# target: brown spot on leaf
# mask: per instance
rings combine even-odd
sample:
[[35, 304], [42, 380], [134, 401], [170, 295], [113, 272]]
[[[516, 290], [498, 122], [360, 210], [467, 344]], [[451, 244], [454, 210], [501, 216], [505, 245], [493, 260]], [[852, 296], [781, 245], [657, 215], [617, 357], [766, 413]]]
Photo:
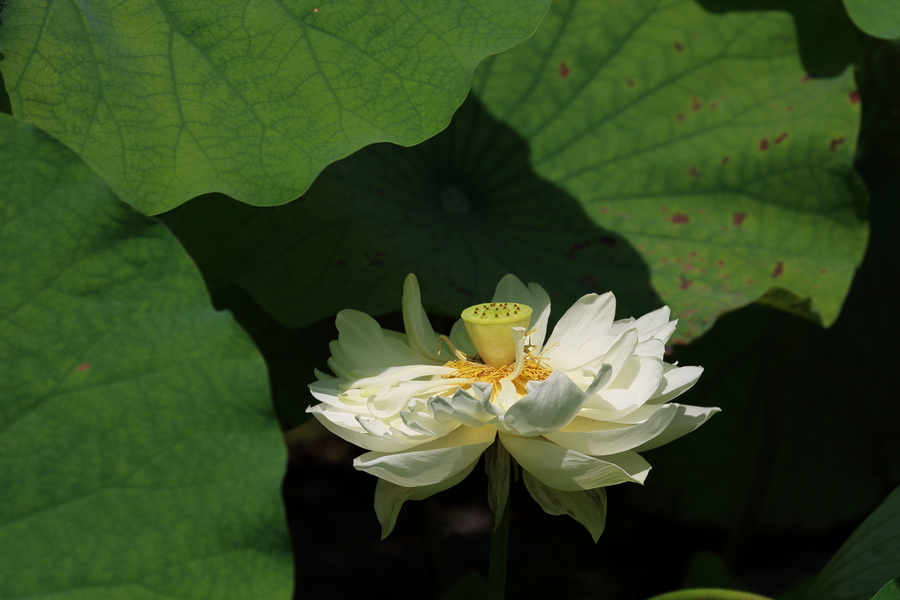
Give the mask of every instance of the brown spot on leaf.
[[679, 52], [683, 51], [684, 47], [683, 46], [680, 42], [676, 41], [675, 43], [674, 41], [674, 46], [675, 50]]
[[680, 113], [676, 115], [676, 120], [680, 122], [685, 120], [685, 115], [682, 113]]
[[675, 213], [671, 218], [671, 222], [674, 224], [687, 224], [690, 220], [688, 215], [681, 213]]
[[836, 138], [831, 140], [830, 147], [831, 151], [836, 151], [837, 148], [845, 142], [845, 138], [843, 137], [839, 137], [841, 138]]
[[775, 138], [774, 142], [775, 144], [779, 144], [789, 137], [789, 136], [788, 132], [784, 132]]
[[733, 213], [732, 220], [733, 225], [737, 226], [741, 226], [747, 216], [746, 213], [739, 213], [735, 212], [737, 213]]
[[724, 156], [722, 160], [722, 165], [726, 165], [730, 162], [731, 158], [730, 156]]
[[769, 143], [767, 138], [762, 138], [759, 143], [759, 149], [760, 151], [764, 151], [768, 150], [769, 146]]
[[566, 78], [570, 75], [571, 71], [564, 60], [559, 63], [559, 74], [561, 78]]
[[630, 88], [635, 86], [635, 84], [634, 80], [629, 78], [626, 82], [627, 86], [630, 87]]
[[773, 271], [772, 276], [773, 278], [777, 278], [783, 274], [784, 268], [783, 261], [779, 261], [776, 265]]
[[688, 173], [689, 177], [699, 178], [700, 174], [699, 170], [695, 167], [691, 167]]
[[693, 96], [692, 99], [692, 110], [699, 110], [702, 106], [697, 96]]
[[81, 372], [85, 372], [86, 371], [91, 367], [91, 363], [86, 362], [78, 366], [78, 370]]
[[693, 283], [693, 281], [683, 276], [680, 276], [680, 280], [679, 289], [684, 290], [686, 290], [690, 288]]
[[849, 97], [850, 103], [854, 104], [858, 103], [860, 100], [860, 96], [857, 90], [853, 90], [855, 91], [850, 92]]

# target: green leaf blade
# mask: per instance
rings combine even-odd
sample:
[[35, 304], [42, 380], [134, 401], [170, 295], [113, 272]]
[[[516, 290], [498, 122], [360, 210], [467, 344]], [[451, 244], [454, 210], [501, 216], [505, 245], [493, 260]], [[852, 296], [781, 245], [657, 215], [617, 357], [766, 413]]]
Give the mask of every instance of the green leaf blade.
[[286, 454], [269, 406], [265, 366], [254, 347], [228, 314], [213, 311], [196, 268], [164, 227], [119, 203], [102, 181], [69, 151], [33, 127], [0, 114], [0, 158], [5, 164], [0, 241], [5, 270], [0, 281], [0, 375], [7, 391], [0, 403], [0, 542], [4, 551], [0, 598], [55, 594], [59, 598], [288, 598], [291, 590], [291, 562], [279, 492]]
[[889, 39], [895, 39], [900, 38], [900, 10], [895, 3], [890, 0], [845, 0], [844, 5], [850, 17], [856, 26], [869, 35], [880, 38]]
[[849, 72], [832, 80], [809, 79], [800, 67], [791, 18], [775, 13], [708, 14], [692, 2], [676, 1], [597, 4], [573, 1], [556, 3], [534, 38], [484, 62], [472, 88], [492, 114], [511, 125], [530, 143], [535, 172], [573, 195], [597, 224], [623, 234], [643, 256], [651, 270], [654, 287], [681, 318], [682, 342], [705, 331], [719, 314], [754, 301], [775, 287], [792, 293], [782, 308], [803, 312], [795, 303], [809, 299], [809, 310], [827, 326], [835, 320], [866, 244], [867, 228], [859, 213], [865, 202], [851, 164], [858, 128], [859, 104]]
[[867, 600], [874, 597], [880, 599], [897, 597], [897, 585], [892, 580], [900, 570], [900, 488], [896, 488], [884, 501], [853, 533], [821, 572], [803, 600]]
[[199, 194], [218, 190], [253, 205], [281, 204], [301, 194], [326, 165], [370, 143], [387, 140], [410, 146], [441, 130], [465, 96], [475, 65], [488, 54], [499, 52], [530, 35], [547, 9], [546, 0], [369, 2], [318, 3], [305, 0], [199, 5], [182, 1], [129, 3], [128, 8], [101, 0], [75, 4], [36, 2], [7, 9], [3, 72], [15, 115], [38, 125], [62, 140], [108, 181], [117, 194], [143, 212], [155, 215]]

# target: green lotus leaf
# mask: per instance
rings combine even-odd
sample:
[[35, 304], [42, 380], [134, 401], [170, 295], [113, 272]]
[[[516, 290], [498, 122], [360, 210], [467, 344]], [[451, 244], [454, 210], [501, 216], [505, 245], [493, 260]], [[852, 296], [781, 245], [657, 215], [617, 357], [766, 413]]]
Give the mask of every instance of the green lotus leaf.
[[861, 524], [824, 568], [805, 596], [804, 600], [893, 600], [900, 598], [900, 586], [895, 575], [900, 571], [900, 488], [898, 488]]
[[228, 599], [289, 599], [291, 594], [292, 566], [280, 493], [286, 453], [270, 407], [265, 365], [254, 346], [228, 313], [213, 311], [196, 267], [166, 228], [119, 202], [103, 182], [72, 152], [31, 125], [0, 114], [0, 190], [0, 254], [4, 259], [0, 284], [0, 377], [4, 390], [0, 405], [0, 598], [51, 597], [68, 600], [207, 598]]
[[[462, 309], [491, 297], [498, 281], [508, 272], [546, 287], [554, 303], [554, 320], [580, 295], [614, 289], [622, 316], [642, 314], [662, 304], [649, 287], [649, 273], [636, 251], [618, 236], [595, 225], [572, 197], [535, 175], [528, 163], [528, 147], [518, 135], [486, 113], [475, 99], [462, 105], [447, 130], [418, 146], [406, 149], [390, 144], [376, 144], [328, 167], [304, 197], [280, 207], [256, 208], [215, 194], [198, 198], [165, 216], [203, 272], [209, 286], [218, 294], [230, 283], [238, 284], [281, 323], [298, 328], [333, 315], [347, 307], [378, 315], [399, 309], [403, 281], [408, 273], [416, 273], [423, 291], [423, 302], [434, 312], [457, 318]], [[436, 324], [445, 333], [452, 323]]]
[[531, 34], [548, 8], [548, 0], [305, 0], [199, 3], [181, 0], [115, 2], [98, 0], [70, 3], [30, 0], [6, 6], [0, 40], [5, 58], [0, 64], [15, 115], [48, 131], [78, 153], [126, 201], [147, 214], [159, 213], [203, 192], [220, 191], [254, 205], [282, 204], [303, 192], [326, 165], [372, 142], [390, 140], [405, 145], [415, 144], [443, 129], [467, 92], [474, 66], [488, 54], [502, 51]]
[[900, 38], [900, 8], [894, 0], [844, 0], [844, 4], [848, 14], [855, 24], [866, 33], [875, 37], [889, 39]]
[[640, 252], [650, 269], [653, 286], [681, 319], [681, 341], [701, 334], [722, 313], [764, 297], [767, 303], [820, 320], [826, 326], [835, 321], [866, 244], [865, 194], [851, 165], [859, 126], [860, 104], [850, 72], [832, 79], [812, 79], [802, 71], [791, 17], [778, 11], [713, 15], [690, 0], [608, 2], [556, 1], [535, 36], [511, 50], [482, 62], [473, 81], [473, 90], [493, 115], [513, 127], [531, 146], [531, 163], [538, 175], [569, 193], [598, 225], [622, 235]]

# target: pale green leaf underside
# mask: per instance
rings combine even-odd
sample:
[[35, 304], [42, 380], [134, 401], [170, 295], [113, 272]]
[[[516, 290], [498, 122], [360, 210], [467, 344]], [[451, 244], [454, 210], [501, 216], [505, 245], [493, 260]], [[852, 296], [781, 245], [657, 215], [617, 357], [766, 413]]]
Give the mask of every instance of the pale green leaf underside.
[[865, 32], [870, 35], [881, 38], [892, 39], [900, 38], [900, 5], [894, 0], [844, 0], [844, 4], [848, 14], [856, 25]]
[[1, 65], [15, 116], [39, 125], [80, 154], [120, 197], [147, 214], [156, 214], [204, 192], [219, 191], [253, 205], [271, 205], [286, 202], [302, 193], [327, 164], [373, 142], [388, 140], [409, 146], [443, 129], [467, 92], [474, 67], [486, 55], [503, 50], [530, 35], [546, 11], [548, 0], [262, 0], [207, 3], [173, 0], [55, 2], [30, 0], [6, 7], [0, 43], [6, 56]]
[[243, 598], [289, 599], [292, 579], [291, 561], [279, 492], [286, 454], [269, 403], [265, 366], [253, 345], [228, 314], [213, 311], [196, 268], [169, 232], [157, 222], [142, 216], [118, 201], [103, 182], [66, 148], [32, 126], [0, 114], [0, 190], [0, 254], [4, 259], [0, 284], [0, 434], [0, 598], [106, 599]]
[[824, 568], [803, 600], [869, 600], [884, 586], [885, 599], [890, 598], [891, 587], [884, 584], [900, 574], [900, 488], [898, 488], [861, 524]]
[[681, 319], [678, 335], [688, 339], [710, 327], [716, 315], [753, 301], [775, 287], [790, 292], [771, 295], [768, 301], [788, 310], [815, 313], [826, 326], [835, 321], [866, 243], [867, 227], [857, 214], [863, 200], [851, 164], [858, 129], [859, 105], [850, 72], [831, 80], [809, 79], [801, 69], [791, 18], [779, 12], [710, 14], [690, 0], [601, 2], [562, 0], [555, 2], [535, 36], [507, 52], [484, 61], [476, 73], [472, 87], [490, 112], [519, 132], [529, 143], [534, 171], [574, 196], [597, 224], [624, 235], [641, 254], [651, 270], [653, 286]]

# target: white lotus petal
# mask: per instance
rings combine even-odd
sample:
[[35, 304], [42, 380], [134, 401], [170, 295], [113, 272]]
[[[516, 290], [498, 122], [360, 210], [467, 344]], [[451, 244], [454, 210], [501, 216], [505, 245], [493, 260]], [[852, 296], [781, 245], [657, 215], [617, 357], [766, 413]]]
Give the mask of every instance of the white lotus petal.
[[617, 341], [613, 343], [609, 350], [602, 357], [602, 363], [609, 364], [612, 368], [612, 381], [614, 382], [623, 368], [625, 364], [631, 357], [638, 342], [638, 332], [634, 329], [630, 329], [625, 331]]
[[577, 414], [588, 396], [560, 371], [554, 371], [544, 382], [528, 382], [527, 387], [528, 393], [506, 411], [505, 415], [501, 416], [497, 424], [497, 428], [508, 433], [525, 436], [536, 436], [552, 431], [557, 431], [570, 422]]
[[485, 449], [492, 443], [497, 430], [491, 425], [476, 429], [460, 426], [446, 436], [423, 444], [407, 452], [390, 453], [380, 452], [369, 452], [358, 457], [354, 461], [355, 468], [387, 480], [397, 485], [412, 487], [437, 484], [452, 477], [476, 460]]
[[353, 370], [354, 366], [349, 360], [343, 350], [338, 340], [334, 340], [329, 343], [329, 349], [332, 356], [328, 359], [327, 363], [330, 369], [339, 377], [345, 377]]
[[336, 325], [339, 332], [340, 346], [350, 363], [357, 369], [383, 368], [406, 365], [421, 364], [428, 361], [395, 338], [386, 337], [376, 321], [364, 313], [352, 310], [343, 310], [336, 316]]
[[712, 416], [722, 410], [717, 407], [700, 407], [676, 404], [667, 405], [675, 407], [677, 411], [667, 428], [656, 437], [635, 448], [635, 452], [653, 449], [668, 443], [693, 431], [702, 425]]
[[416, 364], [393, 367], [373, 369], [357, 369], [352, 371], [347, 378], [351, 380], [343, 387], [347, 389], [353, 387], [357, 388], [391, 386], [397, 383], [407, 382], [424, 377], [442, 377], [452, 373], [454, 369], [441, 365], [422, 365]]
[[471, 357], [477, 355], [477, 350], [474, 345], [462, 319], [458, 319], [453, 325], [449, 337], [451, 341], [458, 350]]
[[553, 353], [549, 355], [562, 366], [556, 368], [568, 368], [570, 355], [578, 351], [583, 344], [591, 339], [606, 333], [613, 321], [616, 303], [614, 295], [609, 292], [603, 295], [589, 294], [579, 299], [561, 318], [547, 342], [545, 347]]
[[413, 431], [436, 438], [444, 436], [461, 424], [453, 421], [442, 422], [438, 421], [433, 415], [415, 411], [403, 411], [400, 415], [402, 421], [406, 427]]
[[662, 325], [656, 329], [648, 332], [646, 335], [651, 338], [661, 341], [664, 345], [668, 343], [678, 324], [678, 320], [676, 319]]
[[502, 302], [513, 302], [527, 305], [533, 309], [532, 302], [532, 295], [528, 288], [520, 279], [511, 274], [506, 274], [498, 283], [491, 301], [495, 303]]
[[554, 348], [548, 348], [547, 357], [552, 368], [570, 371], [587, 367], [596, 370], [604, 361], [603, 357], [620, 338], [622, 334], [610, 335], [604, 334], [590, 339], [575, 351], [559, 357], [554, 356]]
[[403, 410], [409, 408], [410, 401], [417, 396], [427, 396], [448, 393], [459, 385], [465, 384], [469, 380], [449, 379], [439, 379], [427, 381], [410, 381], [398, 384], [388, 389], [383, 393], [371, 397], [367, 404], [369, 411], [376, 417], [385, 418], [397, 415]]
[[635, 319], [632, 317], [620, 319], [613, 322], [606, 333], [617, 337], [622, 334], [625, 330], [634, 328]]
[[325, 405], [320, 404], [307, 409], [318, 421], [334, 434], [355, 445], [369, 450], [381, 452], [395, 452], [411, 448], [418, 445], [388, 437], [375, 437], [364, 430], [356, 420], [355, 414], [331, 410]]
[[644, 315], [639, 318], [634, 322], [633, 326], [638, 330], [640, 338], [642, 341], [654, 336], [654, 332], [659, 329], [666, 326], [671, 322], [670, 319], [671, 312], [668, 306], [664, 306], [660, 308]]
[[610, 389], [620, 388], [627, 389], [635, 394], [637, 404], [642, 405], [648, 401], [658, 390], [664, 372], [661, 359], [654, 357], [643, 357], [634, 355], [628, 360], [616, 378], [609, 385]]
[[577, 491], [612, 485], [628, 481], [642, 483], [650, 469], [650, 465], [636, 453], [630, 451], [600, 458], [593, 457], [558, 445], [542, 438], [514, 436], [500, 432], [500, 439], [511, 455], [520, 465], [543, 483], [553, 488], [565, 491]]
[[448, 489], [465, 479], [478, 463], [477, 459], [468, 466], [455, 475], [446, 480], [434, 485], [411, 487], [398, 486], [383, 479], [378, 480], [375, 493], [375, 509], [377, 517], [382, 527], [382, 541], [390, 534], [394, 527], [402, 505], [407, 500], [421, 500], [441, 491]]
[[588, 398], [584, 405], [584, 408], [610, 412], [614, 414], [628, 409], [637, 407], [638, 399], [635, 393], [626, 389], [602, 389]]
[[661, 340], [654, 338], [650, 338], [638, 343], [633, 354], [640, 356], [653, 357], [662, 360], [665, 353], [665, 345]]
[[530, 328], [534, 330], [530, 338], [530, 342], [537, 350], [537, 355], [541, 351], [547, 332], [551, 308], [551, 302], [548, 294], [543, 287], [535, 283], [530, 283], [528, 287], [532, 295], [532, 300], [530, 306], [533, 310]]
[[703, 372], [703, 368], [696, 366], [677, 367], [669, 364], [664, 364], [664, 374], [657, 395], [648, 402], [652, 404], [659, 404], [670, 401], [690, 389], [696, 382]]
[[500, 379], [500, 387], [494, 400], [499, 408], [505, 412], [515, 405], [518, 400], [518, 394], [513, 383], [508, 379]]
[[606, 455], [615, 454], [634, 449], [654, 438], [663, 432], [675, 416], [677, 409], [674, 405], [665, 405], [650, 418], [638, 425], [621, 425], [605, 422], [599, 422], [583, 418], [576, 419], [561, 431], [545, 434], [546, 438], [564, 447], [589, 455]]
[[318, 381], [326, 380], [335, 378], [335, 376], [324, 372], [314, 367], [314, 375]]
[[409, 347], [415, 352], [434, 361], [441, 361], [442, 357], [438, 355], [438, 339], [422, 306], [419, 286], [415, 275], [409, 274], [404, 281], [402, 301], [402, 310], [404, 326]]
[[503, 414], [502, 410], [489, 402], [490, 395], [482, 399], [480, 392], [477, 397], [463, 389], [457, 389], [452, 397], [447, 398], [439, 396], [429, 398], [427, 405], [429, 410], [436, 420], [442, 423], [457, 423], [472, 427], [479, 427], [485, 424], [494, 422]]
[[340, 410], [344, 410], [352, 412], [356, 414], [367, 414], [368, 410], [364, 401], [360, 403], [352, 402], [347, 402], [348, 398], [343, 397], [339, 388], [342, 379], [336, 379], [318, 381], [313, 383], [308, 386], [312, 395], [321, 402]]
[[567, 514], [587, 528], [596, 544], [605, 527], [607, 508], [606, 493], [604, 488], [570, 492], [561, 491], [545, 485], [525, 470], [523, 479], [525, 484], [532, 497], [548, 514], [555, 515]]

